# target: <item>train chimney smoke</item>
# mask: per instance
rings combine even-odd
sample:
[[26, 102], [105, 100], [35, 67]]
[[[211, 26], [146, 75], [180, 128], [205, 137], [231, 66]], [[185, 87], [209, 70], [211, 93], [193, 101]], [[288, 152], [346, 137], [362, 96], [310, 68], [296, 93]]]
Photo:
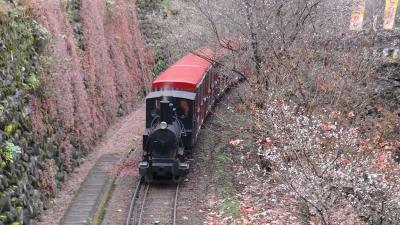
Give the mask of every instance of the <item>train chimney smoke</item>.
[[160, 117], [161, 121], [163, 121], [167, 123], [167, 124], [171, 124], [172, 120], [172, 110], [170, 106], [170, 102], [167, 100], [162, 100], [160, 103], [161, 112], [159, 113], [161, 114]]

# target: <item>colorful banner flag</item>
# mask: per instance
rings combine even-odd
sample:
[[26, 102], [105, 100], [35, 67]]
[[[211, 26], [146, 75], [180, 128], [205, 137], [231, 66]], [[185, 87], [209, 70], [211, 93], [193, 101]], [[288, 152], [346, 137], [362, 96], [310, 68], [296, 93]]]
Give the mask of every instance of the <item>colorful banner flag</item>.
[[352, 14], [351, 13], [350, 30], [352, 30], [358, 31], [362, 30], [364, 17], [365, 11], [365, 0], [355, 0], [354, 2]]
[[384, 29], [388, 30], [392, 30], [394, 26], [394, 23], [398, 5], [398, 0], [386, 0], [385, 12], [384, 19]]

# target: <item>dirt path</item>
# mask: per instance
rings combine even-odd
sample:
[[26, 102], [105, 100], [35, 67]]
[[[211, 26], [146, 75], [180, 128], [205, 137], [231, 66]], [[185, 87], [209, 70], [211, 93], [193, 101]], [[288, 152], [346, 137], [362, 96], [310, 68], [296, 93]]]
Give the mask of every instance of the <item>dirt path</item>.
[[100, 157], [107, 154], [117, 154], [123, 156], [133, 147], [140, 143], [144, 125], [145, 111], [145, 105], [140, 105], [137, 110], [133, 112], [129, 115], [123, 118], [114, 125], [110, 127], [99, 143], [87, 157], [80, 167], [76, 168], [75, 170], [64, 184], [62, 190], [58, 193], [56, 198], [53, 201], [53, 205], [47, 210], [43, 212], [38, 221], [34, 222], [35, 225], [48, 225], [59, 224], [74, 196], [79, 189], [81, 184], [84, 180], [93, 166]]

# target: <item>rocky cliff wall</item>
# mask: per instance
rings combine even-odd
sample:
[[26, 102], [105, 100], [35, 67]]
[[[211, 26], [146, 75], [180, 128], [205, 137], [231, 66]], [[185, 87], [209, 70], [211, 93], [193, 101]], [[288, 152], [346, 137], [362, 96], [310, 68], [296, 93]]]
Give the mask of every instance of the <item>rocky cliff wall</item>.
[[66, 0], [56, 1], [40, 0], [8, 1], [0, 0], [0, 143], [0, 224], [29, 224], [30, 218], [40, 213], [47, 205], [72, 170], [91, 149], [99, 138], [116, 119], [131, 112], [141, 100], [150, 83], [148, 64], [150, 63], [144, 49], [135, 12], [135, 0]]

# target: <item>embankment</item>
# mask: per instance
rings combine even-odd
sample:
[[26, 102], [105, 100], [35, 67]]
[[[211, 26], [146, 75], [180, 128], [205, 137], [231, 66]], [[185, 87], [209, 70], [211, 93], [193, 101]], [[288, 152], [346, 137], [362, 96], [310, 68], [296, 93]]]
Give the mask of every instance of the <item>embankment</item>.
[[30, 219], [46, 208], [69, 174], [82, 160], [109, 126], [119, 117], [130, 113], [140, 101], [149, 85], [149, 57], [146, 56], [136, 16], [135, 0], [93, 0], [89, 1], [73, 0], [51, 1], [44, 0], [8, 1], [2, 0], [0, 6], [0, 106], [0, 224], [29, 224]]

